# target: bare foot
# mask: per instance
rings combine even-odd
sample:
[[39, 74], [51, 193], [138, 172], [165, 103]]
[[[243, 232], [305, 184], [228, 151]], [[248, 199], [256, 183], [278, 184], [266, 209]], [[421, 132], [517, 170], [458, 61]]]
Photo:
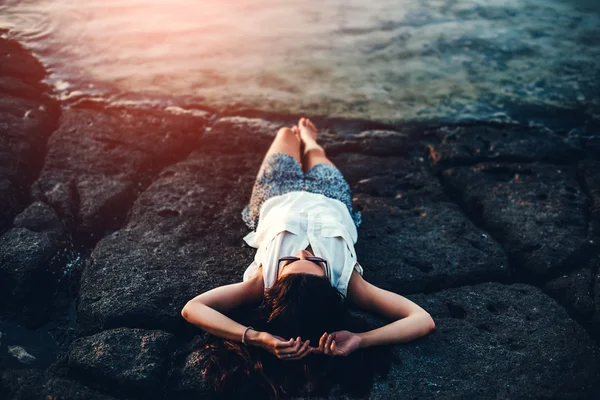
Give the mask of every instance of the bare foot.
[[318, 133], [316, 128], [312, 122], [307, 118], [300, 118], [298, 125], [300, 133], [300, 136], [305, 143], [306, 139], [304, 138], [309, 138], [313, 141], [316, 141]]

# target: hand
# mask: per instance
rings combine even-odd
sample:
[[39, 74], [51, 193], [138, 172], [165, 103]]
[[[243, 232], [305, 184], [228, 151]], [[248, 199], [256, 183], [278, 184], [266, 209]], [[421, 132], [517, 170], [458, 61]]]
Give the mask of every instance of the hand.
[[278, 357], [279, 359], [291, 361], [298, 360], [303, 358], [311, 353], [310, 340], [302, 342], [301, 337], [297, 337], [296, 339], [292, 338], [286, 341], [284, 338], [264, 332], [259, 332], [259, 339], [256, 344]]
[[317, 352], [328, 355], [335, 356], [347, 356], [360, 347], [361, 339], [357, 334], [345, 330], [343, 331], [338, 331], [331, 334], [324, 333], [320, 339], [318, 347], [312, 352]]

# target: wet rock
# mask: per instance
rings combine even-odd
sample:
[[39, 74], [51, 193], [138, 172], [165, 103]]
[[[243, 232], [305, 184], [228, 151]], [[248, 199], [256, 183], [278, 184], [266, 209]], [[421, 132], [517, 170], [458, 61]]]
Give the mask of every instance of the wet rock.
[[59, 113], [58, 104], [47, 96], [48, 88], [38, 82], [45, 77], [45, 72], [41, 64], [17, 42], [0, 38], [0, 130], [2, 134], [0, 138], [0, 232], [10, 228], [13, 218], [27, 202], [29, 187], [40, 169], [44, 151], [44, 144], [50, 133], [54, 130]]
[[12, 356], [16, 358], [20, 362], [24, 364], [31, 364], [35, 362], [36, 361], [36, 357], [27, 352], [27, 350], [20, 346], [9, 346], [8, 349], [8, 353]]
[[[50, 93], [51, 89], [46, 85], [40, 82], [24, 81], [18, 78], [11, 76], [0, 76], [0, 93], [24, 99], [38, 101], [41, 93]], [[44, 96], [43, 98], [47, 101], [50, 99]]]
[[[11, 322], [3, 318], [0, 322], [0, 331], [2, 331], [0, 343], [0, 369], [5, 368], [22, 368], [23, 366], [18, 357], [19, 353], [25, 356], [29, 361], [29, 367], [39, 369], [47, 368], [56, 361], [56, 357], [58, 349], [57, 343], [56, 330], [49, 334], [50, 329], [35, 329], [29, 328], [21, 324], [17, 321]], [[34, 358], [29, 358], [25, 353], [30, 355]], [[11, 347], [15, 355], [11, 354]]]
[[210, 153], [227, 154], [236, 154], [254, 152], [261, 152], [265, 154], [280, 127], [287, 126], [281, 121], [276, 122], [264, 120], [259, 118], [233, 117], [223, 117], [216, 121], [213, 126], [209, 129], [201, 139], [201, 145], [202, 151]]
[[81, 338], [72, 343], [68, 356], [68, 365], [75, 375], [116, 392], [127, 391], [138, 397], [160, 397], [163, 388], [171, 343], [174, 335], [159, 331], [149, 331], [145, 330], [120, 328], [101, 332], [95, 335]]
[[436, 323], [436, 330], [422, 339], [393, 348], [397, 360], [387, 378], [378, 382], [373, 388], [370, 399], [403, 398], [523, 398], [527, 397], [552, 398], [595, 398], [600, 391], [600, 362], [598, 349], [583, 329], [569, 317], [563, 308], [537, 288], [524, 284], [502, 285], [494, 282], [472, 286], [445, 290], [434, 294], [416, 295], [409, 297], [430, 312]]
[[379, 286], [401, 293], [410, 293], [439, 290], [445, 288], [481, 282], [508, 279], [510, 275], [506, 255], [497, 242], [485, 232], [473, 225], [457, 206], [451, 203], [442, 203], [424, 202], [414, 208], [404, 209], [402, 203], [394, 199], [380, 198], [357, 194], [355, 202], [363, 212], [363, 223], [360, 228], [359, 239], [355, 247], [358, 259], [363, 267], [366, 279]]
[[23, 201], [17, 188], [7, 179], [0, 178], [0, 234], [11, 227], [13, 218], [21, 209]]
[[97, 391], [84, 386], [78, 382], [60, 377], [57, 377], [39, 370], [31, 369], [13, 369], [3, 371], [0, 376], [0, 398], [14, 400], [29, 400], [33, 399], [56, 400], [112, 400], [114, 398]]
[[526, 162], [541, 161], [562, 164], [574, 161], [583, 154], [576, 141], [568, 140], [550, 132], [519, 126], [496, 126], [475, 125], [473, 126], [443, 127], [437, 130], [436, 135], [441, 143], [430, 145], [430, 154], [432, 165], [438, 170], [456, 166], [470, 165], [485, 161], [504, 162]]
[[582, 191], [576, 178], [576, 171], [571, 167], [535, 163], [531, 164], [511, 164], [483, 163], [468, 167], [455, 167], [443, 171], [442, 179], [461, 202], [468, 213], [497, 240], [503, 245], [518, 271], [525, 270], [541, 276], [565, 268], [587, 262], [593, 252], [593, 245], [588, 238], [588, 222], [586, 216], [588, 200]]
[[[43, 385], [42, 394], [45, 395], [44, 399], [71, 400], [114, 400], [115, 398], [97, 390], [95, 390], [83, 385], [77, 381], [50, 376]], [[119, 399], [128, 399], [124, 396], [119, 396]]]
[[600, 342], [600, 299], [596, 294], [596, 289], [600, 281], [600, 277], [598, 273], [600, 266], [600, 256], [596, 256], [589, 263], [548, 281], [544, 284], [544, 288], [553, 298], [572, 312], [578, 320], [583, 321], [589, 326], [599, 344]]
[[91, 332], [123, 326], [172, 331], [188, 325], [180, 316], [181, 309], [189, 299], [216, 286], [240, 281], [244, 271], [254, 257], [254, 249], [244, 245], [242, 238], [249, 231], [241, 219], [241, 211], [249, 199], [262, 154], [213, 156], [198, 152], [193, 154], [185, 161], [167, 168], [136, 201], [130, 213], [127, 224], [120, 230], [100, 241], [95, 248], [83, 272], [78, 309], [78, 321], [86, 331]]
[[16, 41], [0, 38], [0, 76], [9, 76], [16, 77], [24, 81], [39, 82], [45, 77], [46, 73], [44, 68], [40, 62], [28, 51], [27, 51]]
[[[255, 152], [265, 153], [269, 147], [279, 129], [286, 126], [290, 127], [297, 124], [298, 118], [283, 116], [269, 120], [236, 116], [220, 118], [203, 137], [201, 146], [204, 151], [221, 154], [229, 154]], [[350, 121], [343, 124], [329, 124], [325, 121], [315, 121], [319, 129], [319, 142], [325, 149], [329, 155], [352, 152], [383, 156], [398, 155], [406, 155], [411, 146], [409, 135], [398, 131], [379, 129], [365, 129], [359, 124], [354, 127]]]
[[0, 371], [0, 398], [4, 399], [19, 400], [27, 400], [39, 398], [39, 396], [43, 383], [44, 372], [33, 369], [4, 369]]
[[357, 153], [345, 153], [334, 156], [330, 159], [340, 170], [350, 185], [354, 194], [362, 193], [370, 196], [392, 198], [401, 203], [403, 208], [409, 209], [425, 201], [449, 201], [439, 181], [431, 172], [423, 157], [417, 152], [408, 157], [387, 157], [375, 156]]
[[439, 181], [429, 169], [422, 157], [417, 153], [410, 158], [382, 157], [351, 153], [336, 155], [332, 160], [344, 174], [354, 192], [354, 208], [362, 210], [363, 223], [359, 229], [359, 239], [356, 245], [358, 259], [365, 270], [365, 276], [386, 287], [404, 293], [411, 293], [484, 281], [509, 278], [508, 262], [501, 247], [485, 232], [475, 227], [455, 204], [450, 203]]
[[66, 233], [65, 227], [54, 210], [51, 207], [44, 203], [37, 201], [28, 206], [25, 210], [15, 217], [13, 224], [15, 228], [24, 228], [34, 232], [50, 233], [59, 238], [63, 237]]
[[59, 250], [48, 234], [36, 232], [21, 228], [13, 228], [0, 237], [0, 312], [9, 314], [28, 325], [37, 325], [46, 318], [44, 314], [49, 305], [53, 289], [58, 280], [55, 274], [57, 266], [53, 261]]
[[590, 212], [590, 228], [591, 234], [596, 242], [596, 246], [600, 246], [600, 160], [594, 159], [587, 159], [582, 161], [578, 164], [584, 187], [591, 199]]
[[411, 148], [411, 143], [408, 135], [401, 132], [390, 130], [366, 130], [358, 133], [344, 134], [337, 132], [332, 132], [328, 135], [323, 133], [318, 139], [329, 155], [352, 152], [381, 156], [406, 156]]
[[[133, 201], [149, 183], [160, 169], [185, 157], [198, 143], [206, 122], [205, 117], [193, 115], [178, 115], [161, 110], [75, 108], [65, 111], [60, 121], [60, 126], [48, 142], [48, 152], [43, 169], [33, 188], [35, 198], [51, 205], [68, 224], [70, 228], [81, 233], [96, 236], [119, 226]], [[97, 238], [91, 237], [92, 243]]]
[[214, 390], [211, 385], [204, 376], [204, 371], [207, 366], [208, 359], [201, 349], [206, 341], [206, 335], [200, 335], [195, 337], [187, 344], [178, 349], [173, 357], [174, 359], [169, 375], [169, 397], [176, 399], [201, 398], [217, 398]]

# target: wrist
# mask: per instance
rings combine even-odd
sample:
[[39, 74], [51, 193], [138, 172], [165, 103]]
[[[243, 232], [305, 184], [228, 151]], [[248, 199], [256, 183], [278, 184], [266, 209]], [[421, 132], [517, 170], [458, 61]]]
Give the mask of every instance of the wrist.
[[369, 341], [368, 332], [361, 332], [363, 333], [358, 333], [357, 335], [359, 338], [360, 339], [358, 348], [365, 348], [370, 346]]
[[249, 329], [246, 333], [245, 340], [247, 344], [255, 346], [260, 345], [262, 336], [260, 331], [257, 331], [253, 329]]

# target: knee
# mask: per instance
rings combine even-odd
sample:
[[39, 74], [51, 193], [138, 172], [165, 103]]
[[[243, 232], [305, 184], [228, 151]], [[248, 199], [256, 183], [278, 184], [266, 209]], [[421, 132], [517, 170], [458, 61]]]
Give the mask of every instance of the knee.
[[283, 127], [279, 129], [277, 133], [277, 137], [289, 140], [293, 139], [293, 140], [297, 141], [298, 139], [297, 135], [289, 128], [287, 127]]

